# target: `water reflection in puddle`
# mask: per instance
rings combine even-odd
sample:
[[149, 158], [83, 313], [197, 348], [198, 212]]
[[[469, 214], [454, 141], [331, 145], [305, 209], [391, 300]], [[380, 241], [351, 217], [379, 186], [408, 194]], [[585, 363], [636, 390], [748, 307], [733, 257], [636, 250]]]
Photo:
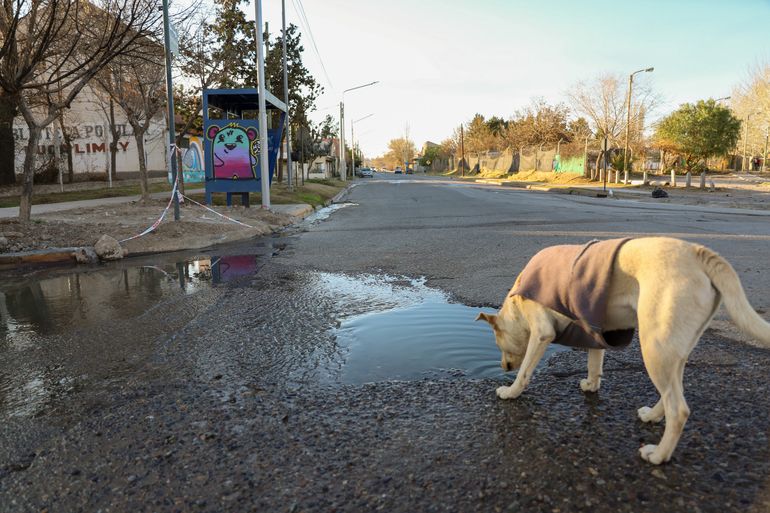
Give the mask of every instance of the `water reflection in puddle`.
[[[494, 341], [494, 335], [488, 324], [474, 321], [479, 312], [495, 313], [491, 308], [476, 308], [449, 302], [447, 295], [440, 291], [427, 287], [424, 280], [413, 280], [384, 275], [367, 275], [355, 277], [322, 272], [318, 278], [320, 284], [342, 305], [347, 305], [348, 315], [341, 318], [339, 326], [333, 330], [341, 353], [338, 366], [330, 376], [330, 380], [350, 384], [392, 380], [409, 380], [436, 377], [501, 377], [505, 375], [500, 367], [500, 353]], [[562, 348], [552, 345], [545, 357]]]
[[[159, 309], [173, 315], [177, 299], [225, 283], [254, 275], [274, 248], [268, 246], [263, 254], [191, 257], [174, 262], [175, 257], [147, 257], [100, 267], [50, 271], [26, 276], [7, 275], [0, 283], [0, 415], [19, 416], [34, 415], [77, 387], [80, 382], [91, 377], [110, 377], [111, 370], [134, 356], [154, 351], [153, 341], [145, 339], [144, 316]], [[127, 327], [139, 322], [133, 337]]]

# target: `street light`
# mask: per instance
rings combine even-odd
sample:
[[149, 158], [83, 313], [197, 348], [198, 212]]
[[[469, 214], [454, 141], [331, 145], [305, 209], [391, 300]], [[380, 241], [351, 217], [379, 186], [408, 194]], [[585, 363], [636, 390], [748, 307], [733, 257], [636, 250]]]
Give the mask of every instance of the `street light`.
[[721, 101], [725, 101], [731, 99], [731, 96], [725, 96], [727, 97], [722, 97], [715, 100], [714, 99], [715, 103], [717, 103]]
[[624, 159], [624, 184], [628, 184], [628, 175], [629, 177], [628, 168], [629, 132], [630, 128], [631, 104], [632, 87], [634, 74], [635, 75], [642, 72], [650, 72], [654, 71], [654, 67], [649, 67], [649, 68], [637, 70], [629, 75], [629, 79], [627, 103], [628, 107], [627, 114], [627, 121], [625, 138]]
[[374, 81], [369, 83], [357, 86], [347, 89], [342, 92], [342, 99], [340, 103], [340, 155], [340, 177], [342, 181], [346, 181], [346, 165], [345, 161], [344, 120], [344, 94], [347, 92], [377, 84], [380, 81]]
[[374, 113], [368, 115], [353, 121], [351, 121], [351, 139], [352, 157], [351, 170], [353, 176], [355, 173], [355, 153], [354, 130], [354, 125], [358, 122], [366, 119], [374, 115]]

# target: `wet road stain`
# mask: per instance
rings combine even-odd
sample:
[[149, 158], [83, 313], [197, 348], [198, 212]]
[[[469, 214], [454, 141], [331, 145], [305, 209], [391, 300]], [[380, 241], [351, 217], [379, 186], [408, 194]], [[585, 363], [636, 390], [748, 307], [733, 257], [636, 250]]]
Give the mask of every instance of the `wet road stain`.
[[[502, 378], [506, 376], [500, 366], [500, 353], [495, 343], [493, 333], [487, 324], [474, 321], [479, 312], [496, 313], [493, 309], [471, 307], [457, 303], [451, 303], [447, 295], [441, 291], [427, 287], [424, 279], [417, 280], [386, 275], [349, 276], [329, 273], [318, 273], [318, 283], [340, 301], [367, 311], [355, 315], [343, 316], [338, 327], [332, 330], [340, 352], [337, 368], [325, 379], [348, 384], [361, 384], [369, 382], [454, 377], [480, 378], [485, 377]], [[551, 354], [563, 348], [551, 345], [543, 361]]]
[[500, 354], [488, 325], [474, 321], [479, 311], [493, 312], [452, 302], [445, 292], [426, 286], [426, 280], [380, 273], [349, 275], [308, 270], [284, 273], [262, 272], [262, 267], [286, 245], [273, 241], [253, 247], [254, 254], [213, 254], [183, 258], [169, 255], [144, 258], [101, 267], [43, 273], [3, 281], [0, 287], [0, 416], [31, 416], [66, 408], [68, 397], [104, 386], [137, 380], [159, 366], [169, 366], [164, 372], [200, 376], [225, 374], [237, 381], [252, 379], [252, 375], [272, 376], [277, 382], [342, 384], [448, 378], [514, 378], [499, 368]]

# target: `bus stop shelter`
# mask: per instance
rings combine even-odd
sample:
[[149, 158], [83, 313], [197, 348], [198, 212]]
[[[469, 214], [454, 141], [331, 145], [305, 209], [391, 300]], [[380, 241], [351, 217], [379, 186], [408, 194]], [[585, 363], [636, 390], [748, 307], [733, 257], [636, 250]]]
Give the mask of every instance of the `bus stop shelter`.
[[[231, 206], [233, 193], [241, 194], [241, 204], [249, 207], [249, 193], [261, 191], [261, 181], [258, 103], [258, 89], [205, 89], [203, 94], [204, 163], [205, 177], [205, 202], [211, 205], [213, 193], [225, 193], [227, 206]], [[269, 179], [271, 183], [276, 167], [282, 133], [286, 118], [286, 104], [267, 91], [265, 101], [267, 110], [268, 154]]]

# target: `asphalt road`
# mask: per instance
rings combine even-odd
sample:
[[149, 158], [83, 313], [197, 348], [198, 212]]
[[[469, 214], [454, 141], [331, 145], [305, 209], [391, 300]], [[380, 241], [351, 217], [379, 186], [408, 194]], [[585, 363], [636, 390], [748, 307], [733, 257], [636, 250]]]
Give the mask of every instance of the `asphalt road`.
[[[345, 362], [333, 330], [345, 316], [396, 306], [415, 287], [409, 279], [424, 277], [426, 286], [447, 292], [453, 300], [473, 306], [498, 306], [521, 266], [540, 248], [554, 244], [638, 234], [669, 234], [704, 243], [728, 257], [740, 274], [751, 301], [762, 313], [768, 306], [769, 216], [737, 214], [722, 210], [537, 193], [409, 176], [381, 176], [357, 183], [345, 198], [354, 204], [291, 233], [218, 252], [259, 254], [254, 269], [234, 281], [212, 285], [190, 273], [167, 271], [160, 281], [148, 266], [162, 267], [183, 257], [147, 258], [99, 268], [2, 279], [7, 311], [13, 316], [23, 298], [46, 298], [51, 276], [66, 280], [67, 301], [47, 304], [59, 322], [41, 315], [28, 333], [7, 321], [1, 328], [0, 363], [0, 511], [502, 511], [681, 512], [770, 511], [770, 380], [767, 375], [770, 354], [709, 330], [694, 352], [685, 373], [685, 391], [692, 413], [672, 463], [656, 468], [638, 459], [637, 447], [658, 441], [663, 427], [640, 424], [635, 410], [657, 399], [636, 348], [612, 354], [607, 359], [601, 393], [586, 397], [577, 387], [585, 366], [585, 354], [570, 351], [553, 355], [518, 401], [499, 402], [493, 393], [500, 380], [458, 376], [344, 386], [326, 378], [329, 369]], [[339, 286], [340, 277], [389, 276], [404, 291], [387, 298], [372, 284]], [[92, 282], [109, 292], [90, 304], [85, 298]]]

